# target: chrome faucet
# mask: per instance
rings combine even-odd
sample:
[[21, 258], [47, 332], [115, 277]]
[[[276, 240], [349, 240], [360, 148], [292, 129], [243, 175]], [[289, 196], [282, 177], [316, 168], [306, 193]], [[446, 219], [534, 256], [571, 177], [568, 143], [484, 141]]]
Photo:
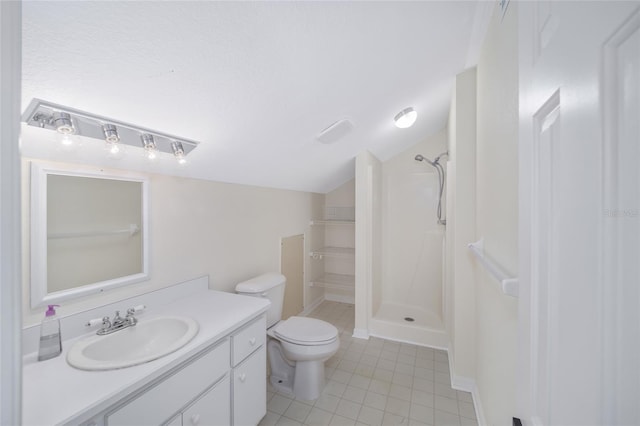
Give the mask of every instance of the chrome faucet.
[[102, 327], [95, 333], [98, 335], [107, 335], [129, 327], [134, 326], [138, 323], [135, 313], [146, 308], [143, 304], [129, 309], [128, 308], [126, 317], [121, 317], [119, 311], [116, 311], [112, 321], [107, 315], [101, 319], [94, 319], [89, 321], [85, 326], [93, 326], [101, 323]]

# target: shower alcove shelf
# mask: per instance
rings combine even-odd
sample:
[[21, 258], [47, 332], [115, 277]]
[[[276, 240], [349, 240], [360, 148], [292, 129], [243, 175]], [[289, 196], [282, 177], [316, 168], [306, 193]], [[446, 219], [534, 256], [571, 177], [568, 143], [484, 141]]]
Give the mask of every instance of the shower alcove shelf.
[[311, 231], [311, 243], [309, 253], [310, 261], [316, 263], [315, 274], [311, 275], [308, 285], [312, 287], [321, 287], [325, 289], [325, 299], [351, 302], [354, 298], [355, 290], [355, 220], [329, 220], [314, 220], [310, 221]]

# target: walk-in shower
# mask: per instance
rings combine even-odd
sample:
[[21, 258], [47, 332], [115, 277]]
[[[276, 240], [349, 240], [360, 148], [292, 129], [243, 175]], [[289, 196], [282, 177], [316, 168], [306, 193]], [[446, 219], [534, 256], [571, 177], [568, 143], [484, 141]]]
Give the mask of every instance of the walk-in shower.
[[[443, 133], [414, 147], [395, 157], [384, 162], [383, 167], [376, 168], [376, 163], [372, 161], [371, 188], [378, 203], [372, 219], [372, 258], [375, 265], [372, 269], [371, 292], [371, 316], [367, 325], [370, 335], [435, 347], [447, 347], [448, 341], [444, 321], [443, 261], [444, 221], [446, 215], [445, 175], [447, 138]], [[424, 161], [430, 164], [422, 164], [414, 160]], [[439, 201], [442, 206], [436, 210]]]
[[438, 199], [437, 212], [438, 224], [446, 225], [446, 219], [442, 219], [442, 198], [444, 189], [445, 179], [445, 173], [443, 167], [440, 163], [440, 159], [444, 156], [448, 156], [448, 151], [439, 155], [432, 161], [423, 156], [419, 154], [415, 156], [415, 161], [425, 161], [436, 169], [438, 173], [439, 183], [439, 194]]

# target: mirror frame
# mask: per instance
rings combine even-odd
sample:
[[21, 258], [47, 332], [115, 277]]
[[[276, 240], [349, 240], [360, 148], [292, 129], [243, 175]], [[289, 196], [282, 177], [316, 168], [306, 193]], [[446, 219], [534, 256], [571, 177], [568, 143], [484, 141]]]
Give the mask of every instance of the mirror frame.
[[[58, 164], [31, 161], [31, 177], [30, 188], [31, 192], [30, 219], [31, 226], [30, 233], [30, 250], [31, 254], [30, 265], [30, 295], [31, 307], [34, 308], [94, 294], [98, 294], [111, 289], [147, 280], [149, 279], [149, 254], [148, 188], [149, 182], [146, 176], [125, 171], [116, 171], [106, 172], [101, 169], [89, 169]], [[89, 284], [70, 289], [49, 293], [47, 285], [47, 251], [48, 241], [47, 218], [47, 179], [49, 175], [57, 175], [140, 182], [142, 189], [142, 216], [141, 220], [142, 246], [142, 272]]]

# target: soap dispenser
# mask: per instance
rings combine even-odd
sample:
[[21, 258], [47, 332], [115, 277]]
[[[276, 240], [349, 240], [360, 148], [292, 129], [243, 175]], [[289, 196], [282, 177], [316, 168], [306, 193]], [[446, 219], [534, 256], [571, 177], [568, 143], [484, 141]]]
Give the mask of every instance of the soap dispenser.
[[48, 309], [45, 314], [45, 318], [42, 321], [38, 357], [38, 361], [42, 361], [50, 359], [60, 355], [62, 351], [60, 327], [60, 322], [56, 315], [55, 307], [59, 307], [59, 305], [48, 305]]

